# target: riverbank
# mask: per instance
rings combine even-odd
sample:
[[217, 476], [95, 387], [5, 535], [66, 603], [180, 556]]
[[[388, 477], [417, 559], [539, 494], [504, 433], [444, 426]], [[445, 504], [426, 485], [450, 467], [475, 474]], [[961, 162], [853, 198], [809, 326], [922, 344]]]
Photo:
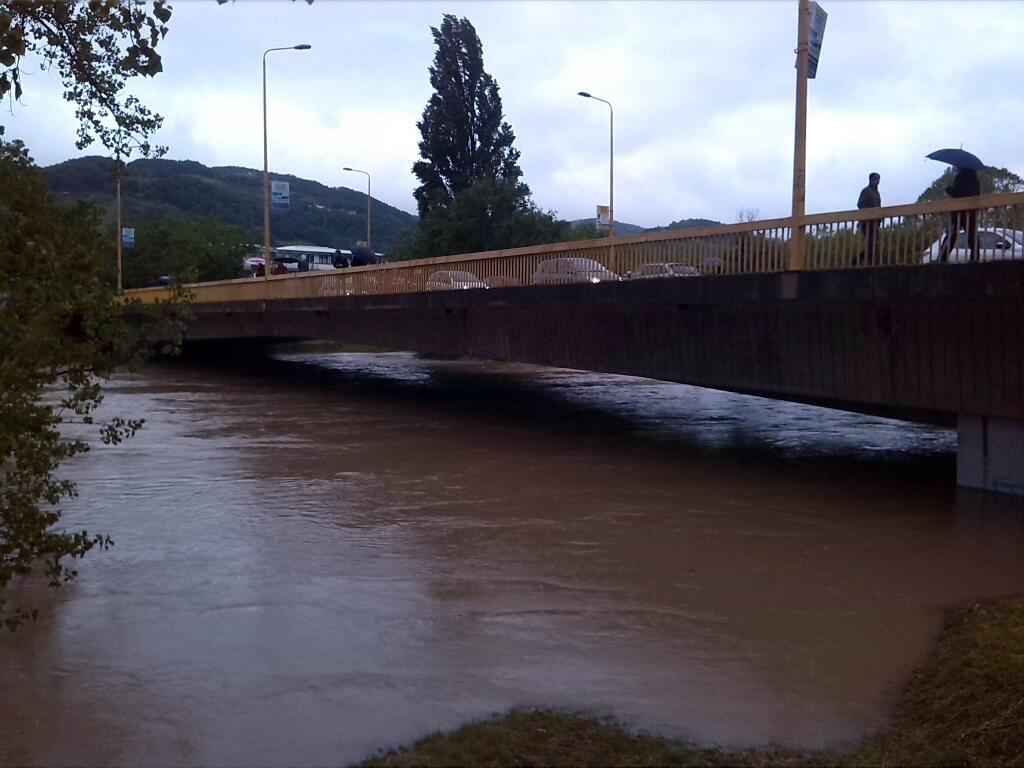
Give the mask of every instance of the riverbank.
[[805, 753], [771, 748], [732, 752], [634, 733], [613, 721], [547, 710], [516, 710], [498, 719], [472, 723], [452, 733], [431, 736], [406, 749], [397, 750], [363, 763], [364, 768], [418, 766], [590, 766], [594, 765], [667, 766], [779, 765], [783, 766], [858, 765], [975, 765], [1024, 766], [1024, 597], [985, 603], [974, 603], [951, 610], [936, 646], [910, 677], [902, 693], [889, 728], [867, 742], [844, 749]]

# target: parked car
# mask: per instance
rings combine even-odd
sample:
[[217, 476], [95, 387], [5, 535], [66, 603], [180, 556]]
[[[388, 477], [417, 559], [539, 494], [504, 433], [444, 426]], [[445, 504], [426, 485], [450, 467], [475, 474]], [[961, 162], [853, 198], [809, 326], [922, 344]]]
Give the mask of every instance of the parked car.
[[[978, 230], [977, 239], [978, 257], [981, 261], [1004, 260], [1017, 260], [1024, 259], [1024, 231], [996, 228], [984, 228]], [[949, 258], [950, 263], [960, 263], [970, 261], [970, 250], [966, 232], [961, 230]], [[939, 262], [945, 234], [922, 252], [922, 264]]]
[[619, 281], [620, 277], [595, 260], [581, 257], [566, 257], [542, 261], [538, 266], [533, 277], [534, 284], [539, 285], [577, 283], [598, 283], [608, 281]]
[[646, 279], [668, 277], [687, 277], [700, 276], [701, 272], [693, 266], [677, 263], [649, 263], [641, 265], [630, 271], [625, 275], [625, 279]]
[[465, 271], [452, 271], [442, 270], [433, 273], [428, 278], [426, 284], [426, 290], [430, 291], [445, 290], [461, 290], [483, 288], [489, 287], [473, 273]]

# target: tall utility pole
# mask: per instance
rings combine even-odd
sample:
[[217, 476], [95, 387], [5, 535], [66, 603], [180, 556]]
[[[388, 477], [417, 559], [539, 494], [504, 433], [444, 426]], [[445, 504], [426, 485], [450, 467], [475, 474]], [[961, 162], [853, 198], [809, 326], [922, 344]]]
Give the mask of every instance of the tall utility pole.
[[122, 174], [120, 157], [118, 153], [115, 159], [116, 191], [116, 243], [117, 265], [117, 290], [119, 294], [123, 291], [123, 249], [121, 185]]
[[811, 11], [810, 0], [799, 0], [797, 63], [795, 132], [792, 211], [792, 231], [789, 269], [796, 271], [803, 270], [806, 265], [806, 240], [803, 220], [805, 212], [806, 138], [809, 46]]

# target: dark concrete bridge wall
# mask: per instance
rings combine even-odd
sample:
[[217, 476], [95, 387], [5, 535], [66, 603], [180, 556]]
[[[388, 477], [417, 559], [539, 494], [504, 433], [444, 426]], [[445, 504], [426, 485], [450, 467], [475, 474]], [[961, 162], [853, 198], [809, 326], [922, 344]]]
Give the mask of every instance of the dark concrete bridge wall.
[[634, 375], [954, 426], [957, 414], [982, 414], [1014, 419], [1024, 418], [1022, 384], [1024, 333], [1024, 263], [1005, 263], [675, 279], [452, 292], [196, 305], [188, 341], [240, 339], [328, 339], [445, 355], [468, 356]]

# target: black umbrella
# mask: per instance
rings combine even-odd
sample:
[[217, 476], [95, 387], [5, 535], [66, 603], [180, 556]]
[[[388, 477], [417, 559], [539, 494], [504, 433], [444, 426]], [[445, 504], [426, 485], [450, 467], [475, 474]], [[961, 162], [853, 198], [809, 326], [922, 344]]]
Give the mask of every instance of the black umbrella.
[[945, 148], [933, 152], [927, 155], [927, 158], [946, 163], [961, 169], [980, 170], [984, 169], [986, 166], [978, 157], [971, 153], [961, 149]]

